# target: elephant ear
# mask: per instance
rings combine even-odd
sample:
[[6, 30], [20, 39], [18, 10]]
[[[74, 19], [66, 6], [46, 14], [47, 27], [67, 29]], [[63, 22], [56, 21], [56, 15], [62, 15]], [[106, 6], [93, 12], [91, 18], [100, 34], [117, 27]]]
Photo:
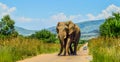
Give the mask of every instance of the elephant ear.
[[69, 21], [69, 35], [70, 35], [75, 32], [76, 28], [75, 30], [75, 24], [71, 21]]
[[58, 28], [60, 23], [59, 21], [56, 27], [56, 30], [58, 34], [59, 30]]
[[58, 22], [57, 26], [59, 26], [60, 22]]
[[76, 26], [75, 23], [73, 28], [74, 30]]

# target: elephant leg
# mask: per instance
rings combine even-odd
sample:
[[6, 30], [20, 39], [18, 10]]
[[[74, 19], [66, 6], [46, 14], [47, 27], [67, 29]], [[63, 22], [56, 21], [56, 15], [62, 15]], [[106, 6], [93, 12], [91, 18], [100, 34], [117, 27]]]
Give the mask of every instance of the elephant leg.
[[71, 41], [70, 48], [70, 55], [73, 55], [72, 43]]
[[74, 40], [74, 55], [77, 55], [77, 48], [79, 41], [80, 35], [77, 35]]
[[67, 41], [64, 41], [64, 57], [66, 54], [66, 45]]
[[63, 50], [63, 42], [60, 42], [61, 48], [60, 49], [60, 53], [59, 51], [58, 56], [61, 55], [61, 54]]
[[66, 46], [66, 53], [68, 56], [69, 49], [71, 42], [72, 41], [68, 38]]
[[77, 43], [74, 43], [74, 51], [73, 55], [77, 55]]

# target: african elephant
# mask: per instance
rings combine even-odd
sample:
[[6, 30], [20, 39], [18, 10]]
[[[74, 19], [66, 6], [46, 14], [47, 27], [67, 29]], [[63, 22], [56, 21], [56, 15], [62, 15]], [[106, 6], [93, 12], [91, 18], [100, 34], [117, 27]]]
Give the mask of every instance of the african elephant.
[[[80, 35], [80, 31], [79, 27], [72, 22], [73, 21], [69, 21], [67, 22], [58, 22], [56, 29], [57, 33], [58, 33], [58, 37], [60, 41], [61, 47], [60, 51], [58, 55], [60, 55], [62, 52], [64, 48], [64, 55], [69, 54], [77, 55], [76, 54], [76, 49], [79, 41]], [[72, 42], [74, 45], [74, 51], [73, 51], [71, 46]], [[70, 49], [70, 54], [68, 50]]]
[[76, 55], [77, 53], [76, 54], [77, 50], [77, 46], [79, 42], [79, 39], [81, 35], [80, 28], [75, 24], [71, 21], [68, 21], [67, 24], [68, 30], [68, 34], [66, 48], [66, 54], [68, 52], [69, 48], [70, 48], [72, 43], [74, 44], [74, 48], [73, 55]]
[[58, 22], [56, 29], [57, 33], [58, 33], [58, 37], [60, 41], [61, 48], [60, 49], [60, 53], [59, 51], [58, 55], [62, 55], [61, 54], [64, 48], [64, 55], [66, 55], [66, 49], [67, 37], [68, 32], [67, 34], [68, 31], [68, 28], [65, 23], [66, 22]]

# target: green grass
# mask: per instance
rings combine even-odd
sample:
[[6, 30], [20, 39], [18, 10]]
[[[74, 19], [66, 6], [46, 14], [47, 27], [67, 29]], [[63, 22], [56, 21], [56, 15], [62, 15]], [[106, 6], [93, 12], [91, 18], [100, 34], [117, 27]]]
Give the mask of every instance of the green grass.
[[13, 52], [11, 52], [9, 47], [1, 47], [0, 50], [0, 62], [13, 62], [12, 58], [13, 60], [13, 58], [11, 53]]
[[93, 58], [92, 62], [119, 62], [120, 60], [120, 38], [116, 39], [118, 38], [108, 38], [98, 37], [100, 38], [95, 38], [90, 40], [88, 44], [89, 45], [90, 53], [91, 55], [92, 53]]
[[59, 44], [47, 43], [42, 43], [44, 42], [36, 39], [29, 39], [21, 37], [16, 37], [18, 38], [7, 39], [3, 39], [5, 40], [0, 39], [0, 62], [16, 62], [14, 61], [25, 59], [25, 58], [34, 56], [40, 54], [47, 53], [51, 53], [55, 52], [59, 50]]
[[[39, 54], [52, 53], [59, 51], [60, 47], [59, 40], [56, 40], [56, 43], [44, 43], [44, 41], [40, 40], [27, 38], [23, 37], [19, 37], [19, 36], [16, 38], [0, 39], [0, 62], [15, 62], [19, 60], [22, 60], [29, 57], [35, 56]], [[78, 44], [78, 50], [82, 45], [83, 44]]]

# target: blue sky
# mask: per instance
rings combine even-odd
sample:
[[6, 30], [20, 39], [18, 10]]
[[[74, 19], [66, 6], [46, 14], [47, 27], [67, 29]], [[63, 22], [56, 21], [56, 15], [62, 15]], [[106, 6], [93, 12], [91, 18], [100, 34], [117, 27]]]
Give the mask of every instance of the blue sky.
[[5, 15], [8, 14], [10, 14], [11, 18], [15, 20], [16, 24], [14, 25], [21, 27], [32, 30], [38, 30], [46, 28], [53, 26], [56, 26], [57, 22], [62, 21], [72, 20], [72, 21], [76, 23], [77, 22], [82, 22], [90, 20], [103, 19], [109, 17], [113, 11], [118, 12], [120, 12], [120, 6], [119, 2], [120, 2], [119, 0], [73, 0], [75, 1], [71, 0], [58, 0], [60, 1], [56, 0], [18, 0], [20, 1], [16, 0], [0, 0], [0, 18]]

